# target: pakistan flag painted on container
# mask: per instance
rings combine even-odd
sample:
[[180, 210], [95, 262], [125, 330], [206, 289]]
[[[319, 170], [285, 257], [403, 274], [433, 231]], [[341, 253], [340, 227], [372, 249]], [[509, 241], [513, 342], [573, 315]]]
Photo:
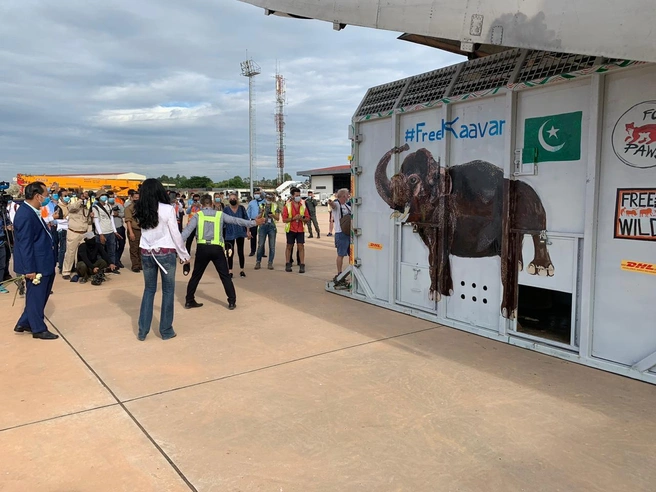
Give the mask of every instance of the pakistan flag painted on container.
[[527, 118], [525, 122], [524, 135], [523, 163], [555, 162], [562, 161], [576, 161], [581, 159], [582, 112], [577, 112], [534, 118]]

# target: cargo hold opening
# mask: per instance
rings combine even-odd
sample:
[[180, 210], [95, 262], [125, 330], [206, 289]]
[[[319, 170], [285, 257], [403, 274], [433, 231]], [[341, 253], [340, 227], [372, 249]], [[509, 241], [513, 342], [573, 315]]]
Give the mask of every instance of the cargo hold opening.
[[566, 344], [570, 344], [572, 325], [572, 294], [524, 285], [519, 285], [517, 332]]

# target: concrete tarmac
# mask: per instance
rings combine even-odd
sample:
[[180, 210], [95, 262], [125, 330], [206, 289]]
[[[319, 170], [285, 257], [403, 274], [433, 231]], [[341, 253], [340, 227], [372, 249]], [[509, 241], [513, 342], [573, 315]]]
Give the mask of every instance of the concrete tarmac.
[[[656, 491], [656, 389], [652, 386], [455, 330], [324, 292], [324, 281], [335, 276], [333, 238], [307, 239], [307, 274], [284, 273], [284, 232], [280, 226], [274, 271], [253, 270], [254, 258], [247, 258], [246, 278], [235, 277], [237, 309], [230, 312], [217, 273], [208, 269], [196, 295], [203, 308], [183, 310], [186, 279], [177, 268], [175, 338], [163, 342], [157, 332], [159, 293], [155, 303], [154, 328], [144, 343], [135, 339], [143, 277], [126, 269], [99, 287], [56, 280], [47, 312], [50, 329], [62, 336], [58, 341], [42, 341], [12, 331], [24, 303], [20, 297], [12, 308], [13, 294], [0, 297], [0, 491], [392, 491], [463, 492], [494, 491]], [[324, 235], [327, 231], [325, 209], [321, 211]]]

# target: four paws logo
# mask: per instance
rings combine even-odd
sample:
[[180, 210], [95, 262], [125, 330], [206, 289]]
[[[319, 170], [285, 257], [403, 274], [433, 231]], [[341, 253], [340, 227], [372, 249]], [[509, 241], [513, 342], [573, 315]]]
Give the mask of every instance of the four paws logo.
[[619, 118], [614, 128], [612, 136], [612, 143], [615, 154], [622, 162], [631, 167], [644, 169], [656, 167], [656, 101], [645, 101], [632, 107]]

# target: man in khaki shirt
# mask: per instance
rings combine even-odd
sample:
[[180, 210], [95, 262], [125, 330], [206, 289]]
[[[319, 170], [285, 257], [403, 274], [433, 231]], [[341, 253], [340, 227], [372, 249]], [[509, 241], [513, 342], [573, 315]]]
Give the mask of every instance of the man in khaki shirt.
[[135, 212], [135, 206], [139, 199], [139, 193], [135, 192], [132, 197], [129, 204], [124, 211], [124, 220], [129, 242], [131, 265], [132, 272], [139, 273], [142, 269], [140, 248], [141, 230], [138, 222], [134, 216]]
[[82, 199], [68, 204], [68, 230], [66, 234], [66, 251], [63, 264], [62, 273], [63, 279], [69, 280], [73, 269], [77, 261], [77, 254], [79, 245], [83, 242], [84, 236], [90, 228], [92, 221], [93, 212], [87, 208], [86, 204]]

